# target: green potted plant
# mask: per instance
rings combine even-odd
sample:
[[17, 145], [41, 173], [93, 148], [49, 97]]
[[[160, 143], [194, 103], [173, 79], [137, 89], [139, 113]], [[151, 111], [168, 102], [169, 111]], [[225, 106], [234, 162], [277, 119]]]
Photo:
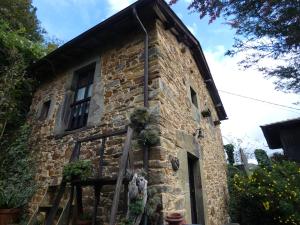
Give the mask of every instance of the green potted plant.
[[138, 138], [138, 143], [142, 146], [150, 146], [148, 147], [154, 146], [159, 143], [159, 135], [157, 131], [152, 129], [146, 128], [139, 133]]
[[0, 186], [0, 225], [6, 225], [12, 223], [14, 223], [18, 221], [21, 214], [22, 208], [26, 205], [30, 198], [33, 194], [35, 189], [33, 186], [29, 186], [23, 185], [19, 183], [7, 183], [5, 180]]
[[210, 109], [206, 108], [208, 109], [204, 109], [201, 113], [203, 117], [210, 117], [211, 116], [211, 112]]
[[79, 214], [79, 218], [77, 220], [77, 225], [91, 225], [92, 223], [92, 216], [91, 214], [87, 212], [83, 212], [80, 216]]
[[65, 179], [67, 182], [71, 182], [73, 180], [77, 180], [75, 179], [81, 180], [85, 180], [92, 175], [92, 162], [89, 160], [79, 160], [72, 162], [64, 166], [63, 173], [63, 175]]

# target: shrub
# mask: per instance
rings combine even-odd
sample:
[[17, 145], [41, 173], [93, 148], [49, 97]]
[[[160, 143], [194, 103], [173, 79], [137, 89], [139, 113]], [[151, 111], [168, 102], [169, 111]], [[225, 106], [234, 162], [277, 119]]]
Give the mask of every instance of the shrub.
[[0, 158], [0, 208], [16, 208], [21, 207], [27, 204], [27, 203], [34, 193], [36, 189], [34, 180], [35, 170], [34, 162], [28, 145], [28, 138], [30, 134], [31, 130], [29, 126], [25, 124], [20, 129], [17, 133], [14, 141], [1, 153]]
[[230, 193], [233, 198], [230, 203], [231, 209], [231, 217], [234, 222], [238, 222], [243, 225], [265, 225], [284, 224], [293, 225], [300, 224], [300, 168], [296, 163], [285, 161], [278, 163], [273, 163], [269, 169], [265, 167], [259, 167], [254, 171], [252, 175], [248, 177], [241, 174], [236, 174], [232, 180]]
[[92, 164], [90, 160], [79, 160], [70, 163], [66, 165], [65, 166], [63, 170], [63, 175], [66, 180], [67, 181], [71, 182], [74, 178], [75, 179], [85, 180], [92, 175]]

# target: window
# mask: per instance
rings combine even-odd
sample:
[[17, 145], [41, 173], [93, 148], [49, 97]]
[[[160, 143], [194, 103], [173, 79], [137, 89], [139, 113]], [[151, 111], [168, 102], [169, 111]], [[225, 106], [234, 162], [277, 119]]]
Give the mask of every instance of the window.
[[51, 103], [51, 100], [47, 100], [49, 101], [44, 102], [42, 106], [39, 118], [39, 120], [43, 120], [47, 119], [48, 116]]
[[75, 94], [73, 103], [71, 105], [71, 117], [69, 121], [69, 123], [68, 130], [72, 130], [80, 128], [86, 126], [88, 117], [89, 110], [89, 106], [92, 93], [92, 88], [93, 80], [95, 69], [95, 64], [93, 64], [81, 69], [75, 73], [75, 77], [77, 78], [77, 81], [75, 85]]
[[197, 98], [197, 94], [196, 93], [192, 87], [190, 87], [191, 100], [194, 105], [194, 106], [198, 108]]

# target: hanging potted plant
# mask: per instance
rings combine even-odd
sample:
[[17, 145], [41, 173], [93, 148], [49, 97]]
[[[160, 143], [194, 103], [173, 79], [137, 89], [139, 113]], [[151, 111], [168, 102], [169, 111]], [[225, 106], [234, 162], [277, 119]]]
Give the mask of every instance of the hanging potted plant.
[[69, 163], [68, 164], [64, 166], [63, 172], [63, 176], [67, 182], [70, 182], [74, 180], [85, 180], [92, 175], [92, 162], [89, 160], [77, 160], [77, 161]]
[[211, 116], [211, 112], [210, 109], [206, 108], [208, 109], [203, 110], [201, 113], [203, 117], [210, 117]]

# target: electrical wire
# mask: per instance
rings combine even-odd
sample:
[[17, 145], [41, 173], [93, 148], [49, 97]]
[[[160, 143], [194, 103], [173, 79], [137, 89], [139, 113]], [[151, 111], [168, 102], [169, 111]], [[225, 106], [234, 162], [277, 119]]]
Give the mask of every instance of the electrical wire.
[[[239, 97], [249, 99], [251, 100], [260, 102], [276, 106], [284, 108], [287, 108], [284, 110], [292, 112], [299, 114], [300, 114], [300, 111], [300, 109], [298, 108], [293, 107], [280, 104], [259, 99], [247, 96], [246, 96], [239, 94], [226, 91], [222, 90], [218, 90], [218, 91], [228, 94]], [[299, 111], [299, 112], [293, 111], [294, 110], [295, 110]], [[292, 110], [288, 110], [288, 109], [292, 109]]]

